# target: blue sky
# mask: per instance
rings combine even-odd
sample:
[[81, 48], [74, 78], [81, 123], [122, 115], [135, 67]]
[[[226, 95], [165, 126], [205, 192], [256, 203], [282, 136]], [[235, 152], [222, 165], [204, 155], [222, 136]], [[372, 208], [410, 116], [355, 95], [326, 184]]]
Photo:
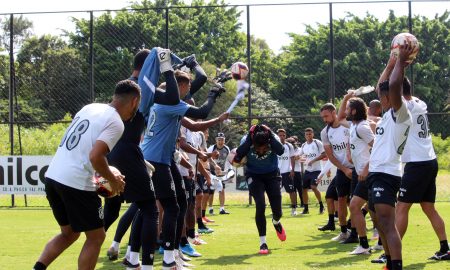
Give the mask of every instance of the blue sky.
[[[306, 24], [314, 25], [318, 23], [323, 24], [329, 22], [329, 4], [322, 4], [327, 1], [313, 0], [306, 1], [298, 0], [240, 0], [228, 0], [227, 3], [236, 4], [298, 3], [305, 2], [310, 4], [296, 5], [258, 6], [251, 7], [250, 11], [251, 25], [250, 30], [252, 35], [265, 39], [271, 48], [275, 51], [279, 51], [282, 45], [287, 45], [290, 41], [287, 32], [303, 33]], [[119, 9], [128, 5], [129, 0], [78, 0], [74, 1], [60, 0], [16, 0], [12, 1], [2, 1], [0, 8], [0, 13], [42, 12], [47, 11], [77, 11], [90, 10]], [[396, 15], [408, 15], [408, 6], [407, 2], [365, 3], [339, 3], [339, 1], [333, 1], [333, 13], [335, 18], [343, 18], [347, 11], [359, 16], [364, 16], [368, 12], [382, 20], [387, 17], [389, 9], [393, 9]], [[46, 33], [59, 34], [61, 29], [73, 30], [73, 24], [69, 21], [71, 16], [79, 18], [88, 18], [89, 14], [85, 12], [79, 13], [26, 15], [34, 24], [35, 34], [40, 35]], [[450, 1], [430, 2], [418, 1], [412, 3], [412, 11], [414, 15], [418, 14], [428, 17], [433, 17], [436, 13], [441, 14], [445, 9], [450, 10]], [[246, 7], [239, 7], [242, 11], [241, 21], [243, 25], [243, 30], [246, 31]]]

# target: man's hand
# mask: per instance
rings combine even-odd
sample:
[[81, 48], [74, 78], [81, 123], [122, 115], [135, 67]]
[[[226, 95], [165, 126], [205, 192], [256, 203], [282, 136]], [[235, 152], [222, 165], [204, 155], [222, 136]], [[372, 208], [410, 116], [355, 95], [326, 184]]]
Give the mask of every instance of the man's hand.
[[198, 157], [198, 158], [204, 162], [206, 162], [208, 159], [208, 155], [206, 153], [202, 152], [201, 152], [197, 155]]
[[110, 185], [112, 194], [119, 194], [123, 192], [125, 184], [124, 179], [126, 177], [120, 174], [116, 174], [118, 175], [114, 175], [114, 179], [115, 180], [111, 181], [112, 179], [108, 181]]
[[216, 165], [215, 168], [215, 174], [218, 176], [224, 175], [223, 174], [222, 170], [220, 166]]
[[219, 151], [215, 150], [214, 151], [210, 153], [210, 157], [213, 159], [218, 159], [219, 155], [220, 155]]
[[209, 188], [211, 185], [211, 177], [208, 175], [209, 176], [205, 177], [206, 183]]
[[316, 180], [316, 184], [319, 185], [321, 183], [323, 175], [321, 176], [319, 176]]
[[399, 48], [398, 60], [400, 61], [403, 66], [404, 67], [408, 66], [412, 61], [412, 59], [410, 59], [410, 55], [414, 53], [415, 48], [409, 40], [405, 40], [403, 45], [400, 45]]
[[198, 64], [198, 62], [197, 62], [195, 54], [192, 54], [192, 55], [185, 57], [182, 61], [185, 63], [186, 67], [190, 68], [192, 71]]
[[230, 115], [228, 112], [225, 112], [221, 114], [218, 118], [220, 122], [222, 122], [228, 119]]
[[226, 91], [226, 89], [222, 86], [216, 86], [218, 85], [214, 86], [210, 88], [210, 93], [209, 91], [208, 97], [213, 97], [215, 99], [220, 96], [220, 95]]
[[365, 166], [363, 170], [358, 176], [358, 181], [365, 181], [368, 175], [368, 166]]
[[344, 174], [348, 177], [346, 178], [352, 179], [352, 169], [348, 168], [345, 168], [343, 172], [344, 172]]
[[395, 54], [391, 52], [388, 62], [386, 66], [386, 67], [391, 69], [392, 70], [394, 68], [397, 58]]
[[194, 171], [192, 165], [191, 168], [188, 169], [188, 172], [189, 176], [187, 176], [191, 179], [195, 178], [194, 177]]

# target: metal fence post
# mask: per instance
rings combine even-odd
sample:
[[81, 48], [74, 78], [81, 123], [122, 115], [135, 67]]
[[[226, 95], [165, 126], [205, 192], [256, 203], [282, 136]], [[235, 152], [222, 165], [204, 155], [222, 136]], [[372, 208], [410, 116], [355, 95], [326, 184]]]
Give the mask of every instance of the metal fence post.
[[169, 48], [169, 8], [166, 7], [165, 12], [166, 10], [166, 19], [165, 30], [166, 34], [165, 39], [165, 47], [168, 48]]
[[[13, 24], [14, 15], [10, 13], [10, 23], [9, 27], [10, 35], [10, 46], [9, 50], [10, 66], [10, 74], [9, 97], [9, 120], [10, 128], [9, 132], [10, 142], [10, 156], [14, 155], [14, 113], [13, 115], [14, 110], [13, 101], [15, 86], [15, 79], [14, 56], [14, 38], [13, 34], [14, 30], [14, 22]], [[11, 196], [11, 207], [15, 207], [15, 197], [13, 193]]]
[[[412, 35], [413, 33], [412, 16], [412, 5], [411, 1], [408, 1], [408, 12], [409, 10], [408, 17], [408, 25], [409, 31]], [[413, 69], [414, 65], [413, 63], [410, 67], [409, 72], [410, 70], [410, 75], [409, 77], [411, 85], [411, 95], [414, 95], [414, 76]]]
[[94, 19], [93, 15], [93, 11], [90, 11], [90, 17], [89, 32], [90, 30], [89, 37], [89, 55], [90, 75], [90, 103], [94, 102], [95, 98], [95, 91], [94, 87], [95, 83], [94, 70], [94, 57], [93, 40], [94, 36], [93, 29], [93, 23]]
[[335, 79], [334, 58], [334, 45], [333, 24], [333, 18], [332, 3], [329, 3], [329, 17], [330, 31], [329, 35], [330, 35], [329, 39], [330, 53], [330, 80], [329, 99], [330, 99], [332, 103], [334, 103], [335, 97]]
[[[246, 53], [247, 59], [247, 64], [249, 69], [249, 73], [247, 78], [248, 80], [249, 85], [248, 94], [248, 129], [250, 129], [251, 125], [252, 117], [251, 96], [252, 91], [251, 82], [251, 46], [250, 25], [250, 6], [248, 5], [246, 6], [247, 12], [247, 49]], [[250, 194], [249, 195], [249, 204], [252, 205], [252, 198]]]

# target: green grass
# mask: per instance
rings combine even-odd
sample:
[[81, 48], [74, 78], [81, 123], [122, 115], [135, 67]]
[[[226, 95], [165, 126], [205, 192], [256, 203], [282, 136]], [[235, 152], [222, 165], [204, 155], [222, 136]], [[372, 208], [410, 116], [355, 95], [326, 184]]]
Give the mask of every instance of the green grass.
[[[284, 205], [285, 216], [281, 219], [287, 233], [287, 241], [282, 243], [277, 239], [273, 228], [270, 224], [270, 210], [266, 211], [268, 222], [267, 239], [271, 254], [266, 256], [258, 255], [259, 239], [254, 221], [254, 206], [247, 206], [242, 204], [247, 200], [247, 196], [241, 195], [230, 196], [229, 201], [236, 204], [229, 205], [228, 210], [233, 214], [225, 216], [218, 215], [211, 217], [217, 221], [211, 227], [216, 231], [212, 234], [201, 237], [209, 243], [196, 249], [204, 256], [194, 259], [195, 269], [259, 269], [380, 269], [381, 265], [371, 264], [369, 260], [378, 256], [380, 251], [369, 256], [351, 256], [346, 254], [353, 249], [354, 245], [341, 245], [329, 240], [338, 233], [324, 233], [317, 231], [316, 227], [323, 224], [327, 217], [317, 214], [318, 210], [317, 206], [313, 205], [308, 216], [290, 217], [288, 205]], [[58, 232], [58, 227], [49, 208], [45, 207], [13, 208], [1, 207], [0, 212], [0, 269], [17, 270], [30, 269], [39, 255], [47, 241]], [[409, 228], [403, 242], [404, 269], [450, 269], [450, 261], [436, 262], [426, 260], [440, 247], [437, 239], [427, 219], [418, 206], [411, 208]], [[49, 269], [76, 269], [77, 257], [84, 240], [83, 235], [73, 246], [68, 249], [53, 263]], [[117, 221], [112, 227], [102, 248], [96, 269], [112, 270], [124, 268], [119, 261], [109, 262], [104, 256], [112, 240]], [[450, 221], [450, 202], [437, 203], [438, 210], [449, 227]], [[161, 258], [158, 254], [155, 261], [156, 269], [161, 268]], [[368, 228], [373, 227], [368, 220]], [[372, 231], [368, 231], [368, 236], [372, 236]], [[125, 252], [123, 244], [121, 254]]]

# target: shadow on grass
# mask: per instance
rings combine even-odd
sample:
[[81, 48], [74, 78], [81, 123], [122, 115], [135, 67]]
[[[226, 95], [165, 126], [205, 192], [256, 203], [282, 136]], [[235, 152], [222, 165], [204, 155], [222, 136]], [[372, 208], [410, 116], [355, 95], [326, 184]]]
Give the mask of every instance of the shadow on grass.
[[[252, 254], [234, 255], [225, 256], [221, 256], [214, 258], [196, 258], [195, 261], [200, 263], [200, 261], [202, 265], [208, 265], [212, 266], [216, 265], [220, 266], [233, 265], [248, 265], [253, 264], [245, 261], [247, 260], [254, 257], [259, 257], [264, 256], [266, 255], [260, 255], [256, 253]], [[271, 250], [278, 250], [278, 248], [271, 248]]]

